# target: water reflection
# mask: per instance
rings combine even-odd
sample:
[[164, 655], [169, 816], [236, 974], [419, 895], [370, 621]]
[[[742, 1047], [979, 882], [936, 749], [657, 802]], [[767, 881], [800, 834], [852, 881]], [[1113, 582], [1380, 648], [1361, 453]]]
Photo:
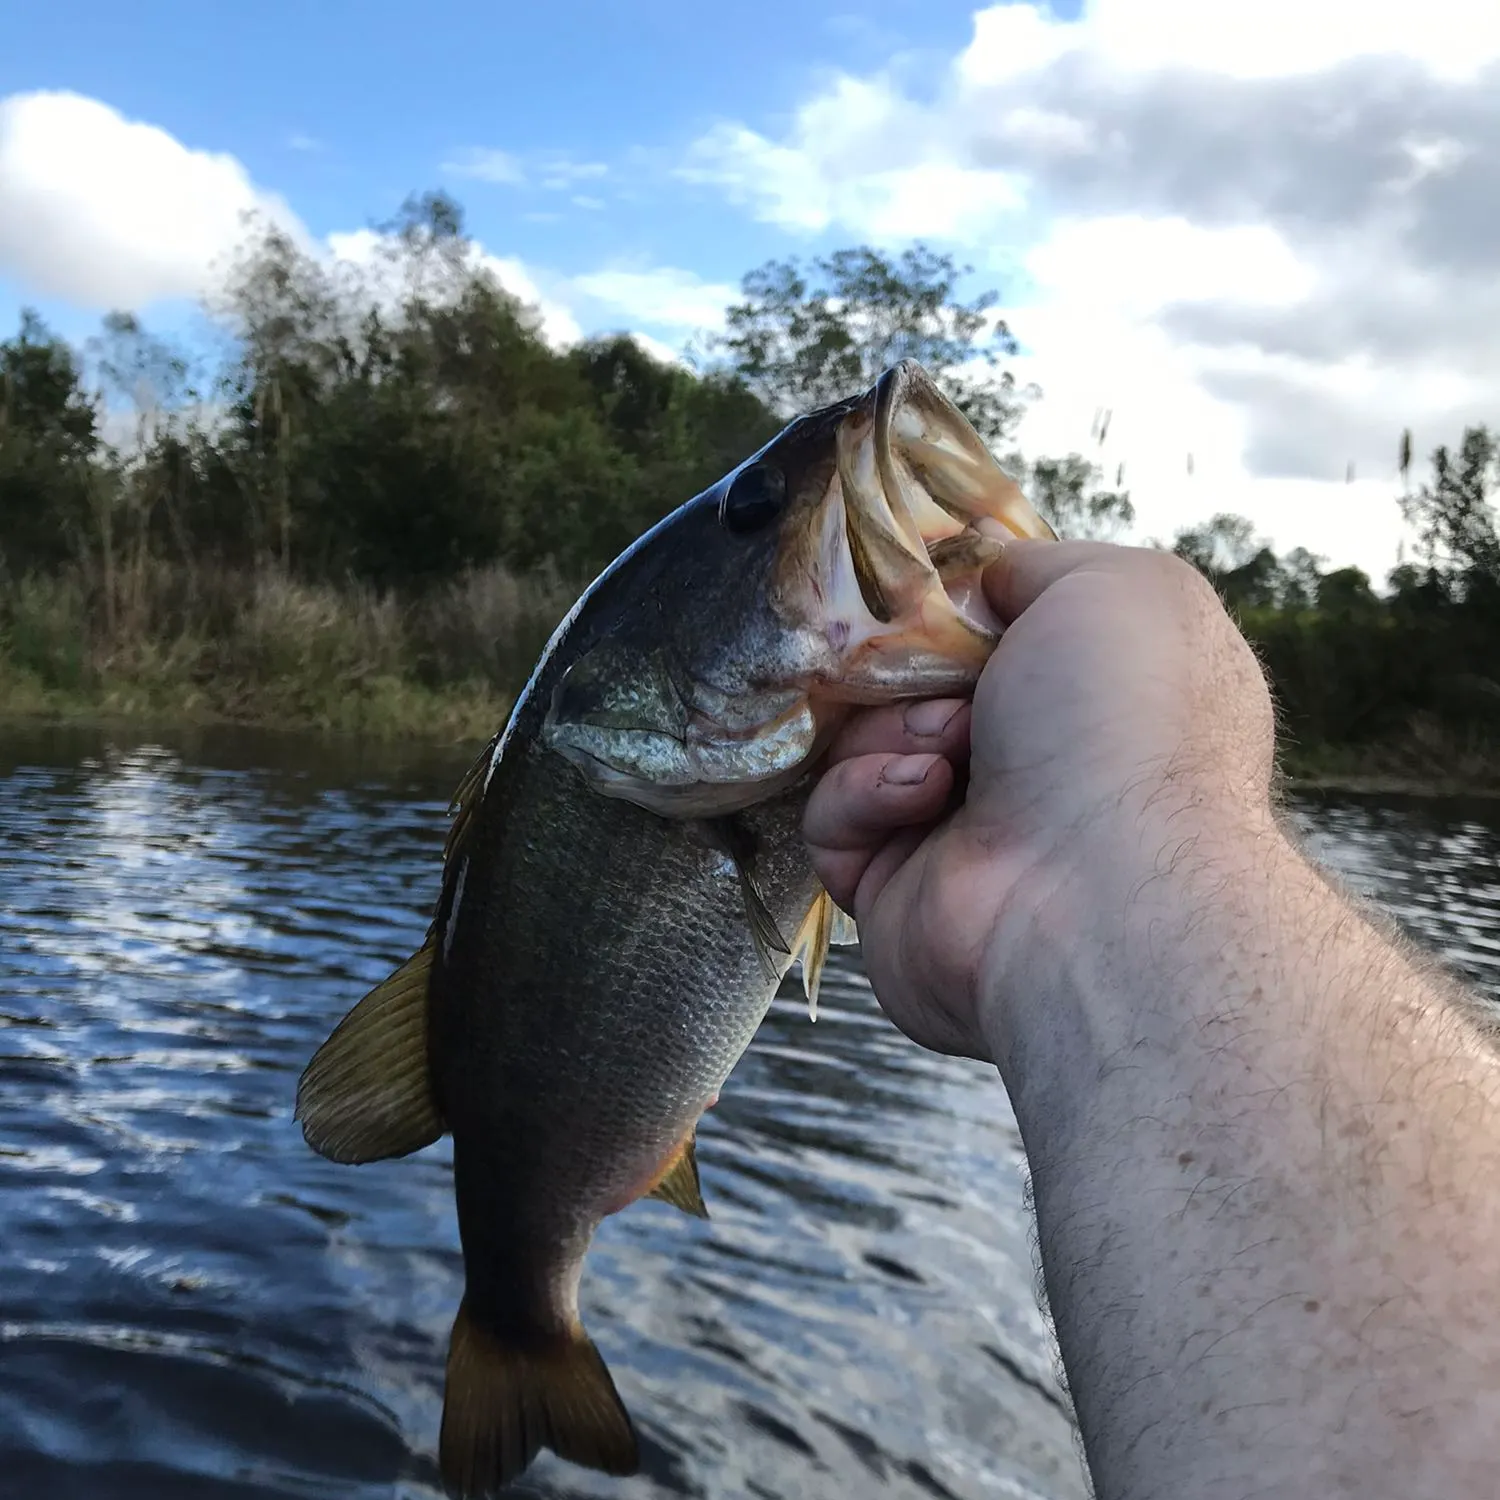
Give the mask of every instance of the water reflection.
[[1414, 938], [1474, 981], [1486, 993], [1500, 1001], [1500, 800], [1431, 799], [1326, 794], [1300, 802], [1298, 821], [1313, 855], [1338, 871], [1347, 883], [1389, 912]]
[[[414, 948], [425, 928], [450, 791], [465, 757], [222, 734], [151, 743], [60, 732], [0, 743], [0, 1467], [7, 1493], [102, 1497], [432, 1496], [442, 1364], [460, 1277], [447, 1145], [402, 1162], [341, 1169], [307, 1152], [289, 1115], [297, 1072], [348, 1003]], [[643, 1431], [644, 1475], [624, 1484], [543, 1460], [524, 1493], [553, 1496], [1078, 1497], [1085, 1491], [1032, 1286], [1018, 1135], [989, 1070], [917, 1052], [881, 1018], [854, 964], [835, 959], [815, 1029], [789, 990], [700, 1132], [700, 1164], [714, 1219], [706, 1225], [648, 1203], [606, 1223], [585, 1275], [585, 1315]], [[1343, 799], [1303, 808], [1316, 847], [1442, 950], [1494, 985], [1500, 956], [1499, 836], [1480, 812]]]

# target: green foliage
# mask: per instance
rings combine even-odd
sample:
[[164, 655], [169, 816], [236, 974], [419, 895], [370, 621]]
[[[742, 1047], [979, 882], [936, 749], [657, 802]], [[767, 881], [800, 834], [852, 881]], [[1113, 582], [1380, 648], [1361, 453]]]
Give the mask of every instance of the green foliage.
[[75, 578], [31, 575], [16, 581], [4, 590], [0, 611], [0, 650], [11, 667], [48, 686], [74, 690], [84, 685], [87, 673], [87, 618], [85, 594]]
[[[539, 316], [503, 288], [465, 233], [461, 209], [442, 194], [410, 199], [355, 263], [318, 260], [273, 226], [253, 226], [214, 313], [230, 337], [223, 365], [207, 374], [129, 315], [113, 313], [79, 356], [28, 312], [0, 352], [0, 693], [12, 710], [88, 703], [118, 712], [258, 718], [378, 731], [490, 732], [581, 584], [641, 531], [761, 446], [789, 415], [856, 393], [903, 356], [926, 364], [993, 445], [1010, 436], [1027, 398], [1002, 366], [1017, 349], [989, 291], [966, 302], [957, 291], [967, 270], [919, 245], [896, 257], [859, 247], [808, 262], [772, 261], [750, 274], [704, 369], [661, 363], [627, 336], [599, 337], [560, 351], [541, 338]], [[1334, 570], [1302, 547], [1278, 556], [1245, 518], [1222, 513], [1178, 534], [1172, 545], [1219, 588], [1267, 664], [1294, 752], [1304, 765], [1340, 755], [1485, 756], [1500, 751], [1500, 535], [1491, 501], [1500, 477], [1500, 438], [1480, 426], [1433, 453], [1429, 477], [1411, 489], [1411, 435], [1402, 438], [1403, 511], [1418, 535], [1418, 559], [1395, 570], [1381, 592], [1356, 568]], [[1006, 462], [1063, 536], [1117, 538], [1135, 517], [1130, 495], [1080, 454]]]
[[96, 476], [91, 461], [98, 446], [95, 408], [85, 393], [77, 361], [67, 344], [52, 336], [34, 312], [23, 310], [18, 335], [0, 345], [0, 558], [13, 568], [37, 564], [54, 566], [67, 558], [88, 530]]
[[1133, 524], [1135, 512], [1127, 491], [1100, 489], [1101, 471], [1076, 452], [1061, 459], [1037, 459], [1026, 471], [1023, 465], [1011, 464], [1026, 487], [1030, 500], [1061, 537], [1070, 539], [1115, 540]]
[[893, 259], [867, 247], [839, 251], [805, 265], [795, 259], [769, 262], [743, 278], [743, 300], [727, 309], [727, 331], [715, 345], [767, 407], [789, 417], [866, 389], [882, 370], [906, 357], [922, 363], [988, 441], [998, 441], [1012, 432], [1023, 407], [1012, 376], [1000, 369], [1001, 358], [1016, 354], [1017, 344], [1003, 320], [991, 314], [998, 295], [990, 290], [965, 303], [957, 295], [957, 283], [971, 270], [918, 244]]
[[1500, 440], [1483, 426], [1466, 430], [1456, 457], [1443, 445], [1432, 454], [1433, 479], [1402, 499], [1403, 516], [1417, 530], [1419, 553], [1431, 568], [1446, 575], [1461, 587], [1500, 579], [1500, 542], [1489, 497], [1494, 484], [1500, 483]]
[[1445, 447], [1435, 450], [1430, 479], [1400, 503], [1416, 529], [1424, 563], [1393, 569], [1383, 598], [1360, 569], [1348, 567], [1323, 574], [1322, 559], [1300, 548], [1278, 558], [1244, 517], [1222, 514], [1177, 534], [1173, 548], [1211, 578], [1260, 654], [1272, 682], [1294, 763], [1306, 765], [1350, 757], [1429, 780], [1443, 780], [1445, 758], [1492, 767], [1500, 746], [1500, 566], [1491, 498], [1497, 479], [1494, 441], [1484, 429], [1469, 429], [1455, 459]]
[[1368, 575], [1356, 567], [1346, 567], [1321, 576], [1314, 576], [1308, 595], [1299, 599], [1299, 608], [1313, 607], [1329, 617], [1355, 617], [1368, 619], [1381, 609], [1381, 604], [1372, 587]]
[[732, 374], [703, 378], [654, 360], [628, 338], [602, 339], [559, 353], [542, 341], [534, 314], [501, 287], [464, 235], [458, 207], [440, 196], [409, 203], [366, 268], [346, 268], [338, 278], [273, 229], [251, 246], [230, 282], [225, 310], [238, 334], [243, 357], [227, 382], [233, 397], [219, 449], [232, 483], [219, 485], [235, 537], [304, 578], [354, 576], [379, 583], [427, 586], [497, 560], [523, 569], [547, 563], [576, 578], [593, 573], [634, 536], [707, 484], [775, 431], [775, 419]]

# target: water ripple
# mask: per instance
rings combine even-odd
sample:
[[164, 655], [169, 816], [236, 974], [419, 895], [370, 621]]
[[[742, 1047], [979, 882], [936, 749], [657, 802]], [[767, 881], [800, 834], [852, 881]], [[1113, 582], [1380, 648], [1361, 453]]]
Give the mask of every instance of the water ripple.
[[[378, 752], [232, 734], [150, 744], [61, 732], [0, 742], [0, 1413], [0, 1467], [7, 1493], [100, 1497], [432, 1496], [444, 1350], [461, 1280], [447, 1143], [404, 1161], [341, 1169], [307, 1151], [290, 1116], [297, 1073], [344, 1009], [422, 940], [460, 755], [383, 759]], [[585, 1274], [584, 1313], [642, 1429], [644, 1474], [622, 1483], [543, 1459], [518, 1493], [536, 1496], [911, 1497], [1073, 1500], [1085, 1493], [1047, 1333], [1034, 1303], [1019, 1137], [992, 1069], [916, 1051], [880, 1015], [855, 963], [835, 957], [815, 1029], [789, 989], [701, 1129], [699, 1155], [711, 1223], [647, 1202], [605, 1223]], [[1302, 810], [1317, 849], [1431, 943], [1492, 985], [1500, 983], [1500, 834], [1472, 813], [1332, 801]]]

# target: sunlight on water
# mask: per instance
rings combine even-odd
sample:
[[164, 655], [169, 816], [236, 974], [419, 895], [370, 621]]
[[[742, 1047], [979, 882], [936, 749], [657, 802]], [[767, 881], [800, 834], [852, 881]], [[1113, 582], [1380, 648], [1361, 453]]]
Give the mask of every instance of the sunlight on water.
[[[460, 755], [393, 760], [268, 737], [210, 736], [172, 748], [60, 733], [0, 742], [0, 1467], [5, 1493], [101, 1497], [435, 1496], [435, 1458], [443, 1358], [461, 1280], [447, 1143], [404, 1161], [341, 1169], [308, 1152], [290, 1116], [297, 1073], [340, 1014], [422, 940]], [[883, 1020], [855, 965], [835, 957], [815, 1029], [790, 986], [700, 1132], [709, 1224], [645, 1203], [605, 1223], [584, 1275], [584, 1313], [642, 1429], [645, 1474], [624, 1484], [543, 1459], [523, 1493], [566, 1496], [838, 1497], [860, 1495], [1077, 1500], [1085, 1491], [1033, 1284], [1019, 1137], [990, 1070], [914, 1050]], [[1471, 810], [1331, 800], [1301, 809], [1314, 849], [1480, 981], [1500, 986], [1500, 831]]]

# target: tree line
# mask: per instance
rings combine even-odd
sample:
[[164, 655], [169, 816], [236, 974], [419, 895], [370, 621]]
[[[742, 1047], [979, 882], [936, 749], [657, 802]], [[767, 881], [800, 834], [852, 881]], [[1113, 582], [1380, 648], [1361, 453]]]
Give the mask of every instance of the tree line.
[[[1064, 535], [1119, 536], [1134, 521], [1130, 494], [1081, 454], [1027, 459], [1014, 446], [1019, 420], [1037, 391], [1019, 386], [1005, 362], [1018, 351], [992, 291], [965, 301], [958, 289], [968, 270], [919, 244], [896, 256], [860, 246], [811, 261], [774, 261], [748, 274], [719, 334], [700, 343], [688, 365], [658, 361], [628, 336], [597, 337], [557, 350], [542, 335], [538, 314], [506, 291], [466, 233], [459, 205], [439, 193], [410, 200], [360, 263], [322, 259], [270, 224], [252, 224], [210, 312], [224, 345], [214, 361], [154, 336], [131, 314], [112, 314], [82, 349], [57, 338], [30, 312], [0, 349], [0, 649], [25, 658], [29, 600], [65, 584], [73, 612], [59, 629], [82, 636], [73, 671], [99, 670], [152, 642], [223, 636], [268, 587], [367, 591], [419, 612], [466, 589], [486, 570], [549, 584], [552, 609], [637, 534], [765, 441], [791, 415], [858, 390], [895, 359], [914, 356], [933, 372]], [[1377, 587], [1357, 569], [1330, 570], [1302, 548], [1278, 557], [1241, 517], [1219, 515], [1167, 542], [1213, 579], [1267, 660], [1293, 741], [1308, 749], [1420, 743], [1483, 749], [1500, 726], [1500, 687], [1490, 674], [1500, 634], [1500, 556], [1491, 497], [1499, 477], [1496, 438], [1480, 427], [1431, 455], [1431, 476], [1413, 487], [1409, 438], [1403, 441], [1401, 506], [1417, 537], [1418, 555]], [[429, 628], [413, 669], [430, 677], [462, 675], [462, 650], [442, 655]], [[45, 677], [58, 643], [24, 663]], [[511, 644], [524, 657], [536, 631]]]

